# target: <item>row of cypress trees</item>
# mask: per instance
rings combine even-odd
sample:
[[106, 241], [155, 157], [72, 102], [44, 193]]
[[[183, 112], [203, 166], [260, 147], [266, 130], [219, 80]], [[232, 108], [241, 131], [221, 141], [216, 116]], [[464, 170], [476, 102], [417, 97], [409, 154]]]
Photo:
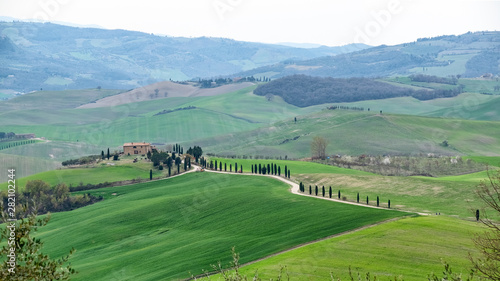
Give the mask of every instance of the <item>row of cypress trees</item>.
[[34, 143], [35, 143], [35, 140], [28, 140], [24, 141], [10, 142], [3, 144], [2, 145], [0, 141], [0, 150], [6, 149], [18, 146], [23, 145]]
[[[299, 188], [300, 192], [305, 193], [305, 185], [301, 182], [300, 181]], [[314, 189], [314, 192], [315, 196], [318, 196], [319, 190], [318, 186], [316, 185]], [[325, 196], [326, 191], [324, 186], [323, 185], [321, 189], [322, 197], [326, 197]], [[380, 205], [380, 199], [378, 195], [376, 198], [376, 206], [379, 207]], [[313, 193], [313, 189], [311, 185], [309, 185], [309, 187], [308, 191], [311, 196]], [[329, 193], [328, 191], [329, 198], [332, 198], [332, 188], [330, 185], [329, 189]], [[357, 196], [357, 203], [360, 203], [360, 195], [358, 191]], [[337, 195], [338, 199], [341, 199], [341, 192], [339, 189]], [[392, 201], [388, 200], [388, 208], [391, 208], [391, 202]], [[366, 200], [366, 204], [369, 205], [369, 198], [367, 195]]]
[[[281, 167], [276, 164], [272, 163], [266, 164], [251, 164], [251, 173], [253, 174], [272, 175], [276, 175], [281, 176], [282, 171]], [[228, 171], [228, 167], [227, 163], [222, 164], [222, 161], [212, 160], [211, 159], [209, 163], [205, 158], [201, 158], [200, 163], [202, 167], [222, 171]], [[236, 162], [234, 165], [234, 172], [243, 173], [243, 167]], [[290, 178], [290, 169], [285, 165], [283, 170], [285, 178], [287, 177]], [[229, 163], [229, 172], [233, 172], [233, 165]]]

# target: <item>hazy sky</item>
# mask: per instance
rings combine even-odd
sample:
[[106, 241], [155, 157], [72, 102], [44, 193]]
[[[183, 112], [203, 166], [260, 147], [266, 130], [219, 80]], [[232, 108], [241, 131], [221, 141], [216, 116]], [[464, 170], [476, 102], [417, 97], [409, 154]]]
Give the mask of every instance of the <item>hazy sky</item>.
[[303, 1], [283, 0], [180, 0], [173, 1], [139, 0], [0, 0], [0, 15], [23, 19], [41, 19], [46, 21], [67, 22], [85, 25], [96, 25], [111, 29], [126, 29], [173, 36], [196, 37], [203, 36], [232, 38], [237, 40], [272, 43], [285, 42], [312, 43], [334, 46], [357, 42], [367, 43], [371, 45], [394, 44], [413, 41], [418, 38], [452, 34], [461, 34], [469, 31], [500, 30], [500, 1], [458, 0], [312, 0]]

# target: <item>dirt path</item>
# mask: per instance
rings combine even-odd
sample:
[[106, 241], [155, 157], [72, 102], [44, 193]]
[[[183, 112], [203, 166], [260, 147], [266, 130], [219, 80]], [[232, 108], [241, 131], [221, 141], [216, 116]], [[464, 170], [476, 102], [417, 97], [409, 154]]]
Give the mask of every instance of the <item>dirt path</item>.
[[[391, 209], [387, 208], [374, 206], [365, 204], [341, 200], [333, 198], [318, 196], [306, 194], [299, 191], [299, 184], [292, 181], [283, 177], [274, 175], [266, 175], [247, 173], [242, 173], [228, 172], [218, 171], [206, 169], [206, 172], [226, 174], [238, 175], [257, 176], [269, 177], [274, 178], [283, 182], [291, 186], [289, 190], [292, 193], [297, 195], [311, 197], [319, 199], [327, 200], [340, 203], [360, 206], [363, 207], [378, 209], [391, 211], [396, 209]], [[410, 213], [414, 214], [416, 212], [411, 212], [407, 211], [397, 210], [398, 211]], [[424, 216], [429, 214], [423, 213], [416, 213]], [[195, 166], [199, 171], [202, 168]]]

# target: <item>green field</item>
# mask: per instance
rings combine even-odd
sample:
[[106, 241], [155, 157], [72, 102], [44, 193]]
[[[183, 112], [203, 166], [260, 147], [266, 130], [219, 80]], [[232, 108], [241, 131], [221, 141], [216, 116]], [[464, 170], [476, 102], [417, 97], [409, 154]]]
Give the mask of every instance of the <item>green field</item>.
[[[299, 117], [296, 124], [293, 119], [274, 123], [268, 127], [256, 129], [252, 131], [212, 138], [198, 142], [203, 148], [221, 155], [253, 156], [257, 155], [278, 156], [293, 158], [311, 157], [310, 144], [314, 136], [322, 136], [330, 142], [326, 151], [327, 155], [337, 154], [358, 155], [364, 154], [375, 155], [392, 154], [399, 155], [404, 154], [413, 155], [433, 153], [439, 155], [471, 155], [498, 156], [500, 149], [500, 122], [436, 118], [405, 115], [379, 114], [372, 112], [339, 111], [327, 110], [321, 112]], [[440, 144], [446, 139], [450, 147], [444, 147]]]
[[482, 205], [474, 192], [480, 181], [488, 178], [485, 171], [473, 174], [439, 178], [415, 177], [372, 176], [333, 174], [301, 174], [295, 175], [295, 179], [302, 182], [306, 185], [306, 190], [308, 194], [308, 186], [312, 185], [313, 191], [316, 184], [321, 189], [323, 185], [327, 190], [331, 185], [335, 196], [340, 189], [342, 197], [346, 197], [350, 201], [356, 201], [358, 192], [360, 195], [360, 202], [365, 203], [367, 195], [371, 205], [376, 205], [376, 196], [380, 197], [381, 206], [387, 206], [388, 200], [391, 200], [391, 208], [414, 212], [433, 214], [440, 213], [444, 215], [458, 216], [462, 218], [473, 218], [475, 209], [481, 209]]
[[217, 261], [228, 262], [230, 249], [234, 246], [242, 255], [242, 262], [247, 262], [310, 241], [388, 219], [406, 215], [400, 212], [359, 207], [298, 196], [289, 193], [287, 185], [270, 178], [239, 175], [227, 175], [207, 173], [194, 173], [170, 179], [120, 187], [100, 189], [92, 192], [96, 195], [105, 195], [105, 201], [73, 211], [53, 214], [52, 221], [36, 236], [45, 242], [44, 248], [51, 257], [57, 257], [66, 253], [72, 247], [78, 249], [72, 259], [72, 264], [79, 272], [72, 280], [126, 280], [168, 280], [188, 277], [189, 273], [198, 274]]
[[358, 175], [374, 175], [374, 174], [361, 171], [357, 170], [341, 168], [334, 166], [325, 165], [321, 164], [303, 161], [278, 160], [260, 159], [229, 159], [225, 158], [211, 157], [210, 160], [217, 161], [219, 166], [222, 161], [223, 169], [224, 171], [224, 164], [228, 165], [227, 166], [227, 171], [229, 171], [229, 167], [231, 164], [234, 172], [235, 163], [239, 164], [238, 165], [238, 172], [241, 168], [241, 165], [243, 165], [243, 172], [250, 173], [252, 170], [251, 165], [260, 164], [265, 165], [273, 163], [280, 167], [283, 176], [285, 165], [290, 172], [291, 176], [297, 174], [309, 174], [326, 173], [335, 174]]
[[[105, 182], [112, 182], [136, 179], [148, 179], [150, 169], [152, 169], [152, 163], [140, 161], [136, 163], [132, 163], [128, 160], [126, 164], [121, 160], [117, 161], [105, 160], [98, 165], [89, 165], [89, 167], [75, 168], [63, 168], [44, 172], [25, 177], [18, 177], [16, 183], [18, 190], [22, 190], [28, 181], [33, 180], [42, 180], [48, 183], [49, 185], [54, 186], [60, 183], [65, 183], [66, 185], [74, 187], [80, 185], [104, 183]], [[153, 169], [153, 177], [167, 176], [168, 170], [159, 171], [158, 169]], [[0, 186], [0, 190], [5, 190], [7, 187], [7, 183], [2, 183]], [[109, 166], [107, 163], [113, 164]]]
[[[240, 269], [241, 274], [252, 276], [257, 269], [259, 276], [264, 280], [277, 277], [280, 266], [286, 265], [291, 280], [329, 280], [330, 271], [336, 279], [349, 280], [348, 268], [351, 267], [355, 277], [360, 273], [363, 278], [368, 271], [372, 276], [376, 276], [381, 280], [391, 280], [397, 277], [401, 277], [405, 280], [426, 280], [427, 276], [432, 273], [441, 276], [444, 269], [441, 259], [450, 264], [454, 273], [462, 273], [466, 277], [471, 266], [467, 257], [469, 253], [477, 254], [471, 239], [473, 233], [479, 232], [484, 228], [476, 223], [440, 216], [408, 218], [383, 224], [316, 243], [272, 257]], [[215, 276], [210, 279], [215, 280], [219, 277]]]
[[[371, 108], [371, 112], [335, 111], [323, 111], [325, 105], [303, 108], [293, 106], [276, 97], [271, 100], [251, 94], [254, 86], [236, 92], [206, 97], [169, 98], [101, 108], [81, 109], [76, 107], [102, 97], [117, 94], [118, 90], [90, 90], [54, 92], [46, 91], [25, 95], [0, 103], [0, 109], [5, 109], [0, 115], [4, 123], [1, 130], [19, 133], [34, 133], [40, 137], [46, 137], [50, 143], [27, 148], [18, 147], [2, 150], [2, 153], [17, 155], [57, 162], [90, 154], [95, 154], [106, 148], [119, 149], [124, 142], [143, 141], [160, 144], [180, 143], [186, 147], [200, 144], [206, 151], [222, 155], [277, 156], [292, 158], [310, 157], [310, 142], [315, 135], [325, 136], [330, 142], [327, 154], [423, 154], [430, 153], [452, 155], [498, 155], [500, 144], [498, 140], [498, 122], [475, 122], [466, 120], [422, 117], [406, 115], [390, 115], [389, 112], [417, 115], [426, 115], [488, 120], [500, 120], [496, 109], [500, 97], [466, 93], [454, 98], [420, 101], [410, 98], [400, 98], [352, 103], [344, 105]], [[183, 110], [155, 116], [159, 112], [167, 109], [172, 110], [195, 105], [193, 110]], [[439, 145], [446, 139], [452, 145], [446, 148]], [[297, 125], [293, 121], [294, 116], [298, 118]], [[369, 136], [360, 138], [360, 132]], [[377, 115], [381, 109], [385, 115]], [[23, 174], [34, 174], [35, 170]]]
[[500, 157], [496, 157], [480, 156], [466, 156], [465, 159], [470, 159], [476, 162], [488, 164], [491, 167], [489, 168], [495, 167], [500, 168]]

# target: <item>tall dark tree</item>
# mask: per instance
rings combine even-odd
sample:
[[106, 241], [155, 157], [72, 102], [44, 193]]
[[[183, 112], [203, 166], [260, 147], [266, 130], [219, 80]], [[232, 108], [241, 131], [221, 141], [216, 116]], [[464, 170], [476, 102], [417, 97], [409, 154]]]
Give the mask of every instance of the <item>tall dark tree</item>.
[[316, 184], [315, 189], [315, 194], [317, 197], [318, 193], [318, 187]]
[[173, 161], [171, 157], [168, 157], [165, 162], [165, 163], [167, 166], [168, 168], [168, 172], [170, 178], [171, 175], [171, 170], [173, 163]]
[[322, 196], [325, 197], [325, 188], [326, 187], [322, 186]]
[[277, 173], [277, 166], [278, 165], [274, 164], [274, 175], [278, 174]]
[[262, 168], [260, 163], [258, 166], [258, 170], [259, 174], [262, 174]]
[[388, 200], [388, 208], [391, 208], [391, 202], [392, 201]]
[[284, 172], [286, 178], [287, 176], [288, 170], [287, 169], [287, 165], [285, 165], [285, 167]]
[[152, 173], [153, 175], [152, 169], [150, 169], [150, 180], [152, 180]]
[[282, 175], [281, 174], [281, 169], [279, 165], [278, 170], [278, 176]]
[[238, 170], [238, 165], [239, 164], [235, 163], [235, 171], [237, 174]]
[[230, 172], [232, 172], [232, 164], [230, 164]]
[[222, 162], [219, 161], [219, 170], [222, 171]]
[[110, 156], [110, 151], [108, 147], [107, 152], [107, 160], [109, 160]]
[[251, 173], [254, 174], [254, 167], [255, 166], [251, 165]]
[[341, 197], [341, 193], [339, 189], [338, 194], [338, 199], [342, 198]]
[[227, 163], [224, 163], [224, 171], [227, 171]]
[[182, 161], [180, 157], [178, 157], [175, 159], [175, 163], [177, 166], [178, 173], [180, 173], [180, 165]]
[[357, 203], [359, 203], [360, 198], [359, 193], [358, 191], [357, 196]]
[[188, 164], [187, 157], [184, 162], [184, 170], [187, 171], [187, 168]]
[[270, 164], [268, 162], [267, 167], [268, 174], [272, 174], [272, 172]]
[[147, 154], [147, 158], [150, 159], [151, 159], [152, 153], [151, 155], [151, 151], [148, 151]]
[[101, 151], [101, 159], [105, 160], [103, 159], [105, 159], [104, 151]]
[[288, 170], [288, 177], [290, 180], [290, 170]]
[[329, 198], [332, 198], [332, 188], [330, 185], [329, 190]]
[[218, 164], [217, 160], [214, 160], [215, 165], [214, 165], [216, 172], [218, 168]]
[[265, 166], [263, 166], [262, 169], [262, 174], [265, 175], [266, 174], [266, 170], [267, 170]]
[[377, 196], [377, 207], [379, 207], [379, 196]]
[[367, 195], [366, 199], [366, 203], [368, 206], [369, 202], [369, 197]]

